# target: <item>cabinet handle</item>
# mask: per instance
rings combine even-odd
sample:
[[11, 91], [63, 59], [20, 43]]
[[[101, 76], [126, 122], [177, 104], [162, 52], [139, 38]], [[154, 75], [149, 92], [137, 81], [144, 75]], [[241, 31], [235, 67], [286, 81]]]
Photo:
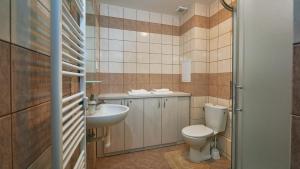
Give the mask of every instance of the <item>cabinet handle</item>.
[[158, 102], [158, 108], [160, 108], [160, 99]]
[[166, 106], [166, 98], [164, 101], [164, 109]]
[[129, 107], [129, 103], [130, 102], [126, 101], [127, 103], [127, 107]]

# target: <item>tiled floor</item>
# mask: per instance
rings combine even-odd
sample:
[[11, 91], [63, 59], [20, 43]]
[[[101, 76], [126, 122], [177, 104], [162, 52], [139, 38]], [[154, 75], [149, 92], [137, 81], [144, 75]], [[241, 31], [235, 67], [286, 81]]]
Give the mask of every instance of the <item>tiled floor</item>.
[[230, 161], [226, 159], [222, 158], [221, 160], [215, 161], [211, 160], [200, 164], [191, 163], [183, 158], [183, 154], [187, 151], [187, 147], [184, 144], [173, 146], [163, 148], [144, 151], [126, 154], [108, 157], [102, 158], [97, 158], [97, 169], [230, 169]]

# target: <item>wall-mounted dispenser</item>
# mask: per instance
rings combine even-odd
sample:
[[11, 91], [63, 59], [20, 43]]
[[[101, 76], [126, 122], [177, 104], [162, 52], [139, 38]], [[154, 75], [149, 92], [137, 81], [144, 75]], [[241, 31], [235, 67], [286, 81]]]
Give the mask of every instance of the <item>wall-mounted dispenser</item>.
[[192, 64], [190, 59], [185, 59], [184, 61], [183, 59], [182, 66], [182, 82], [191, 82], [191, 69], [192, 65], [190, 64]]

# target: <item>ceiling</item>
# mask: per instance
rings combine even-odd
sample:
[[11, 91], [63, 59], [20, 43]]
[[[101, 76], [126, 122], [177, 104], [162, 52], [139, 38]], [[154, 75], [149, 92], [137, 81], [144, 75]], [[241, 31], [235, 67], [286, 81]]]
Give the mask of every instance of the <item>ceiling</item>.
[[[156, 12], [170, 14], [176, 15], [176, 8], [181, 5], [181, 6], [185, 6], [190, 7], [193, 3], [196, 0], [101, 0], [101, 2], [114, 5], [117, 5], [130, 8], [139, 9]], [[208, 4], [212, 2], [214, 0], [197, 0], [204, 4]]]

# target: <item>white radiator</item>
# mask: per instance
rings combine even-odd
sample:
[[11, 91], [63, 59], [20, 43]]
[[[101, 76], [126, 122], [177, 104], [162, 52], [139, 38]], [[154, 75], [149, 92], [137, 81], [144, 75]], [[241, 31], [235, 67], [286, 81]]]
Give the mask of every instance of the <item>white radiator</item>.
[[[86, 79], [85, 70], [85, 18], [85, 0], [51, 0], [51, 56], [52, 90], [52, 169], [63, 169], [67, 167], [71, 159], [78, 148], [80, 149], [79, 156], [73, 156], [77, 158], [75, 163], [72, 159], [74, 169], [81, 169], [86, 168], [86, 125], [85, 118], [86, 104], [85, 83]], [[77, 78], [76, 82], [80, 82], [80, 88], [78, 93], [64, 96], [63, 85], [63, 78]], [[78, 20], [74, 19], [70, 12], [71, 6], [77, 10]]]

